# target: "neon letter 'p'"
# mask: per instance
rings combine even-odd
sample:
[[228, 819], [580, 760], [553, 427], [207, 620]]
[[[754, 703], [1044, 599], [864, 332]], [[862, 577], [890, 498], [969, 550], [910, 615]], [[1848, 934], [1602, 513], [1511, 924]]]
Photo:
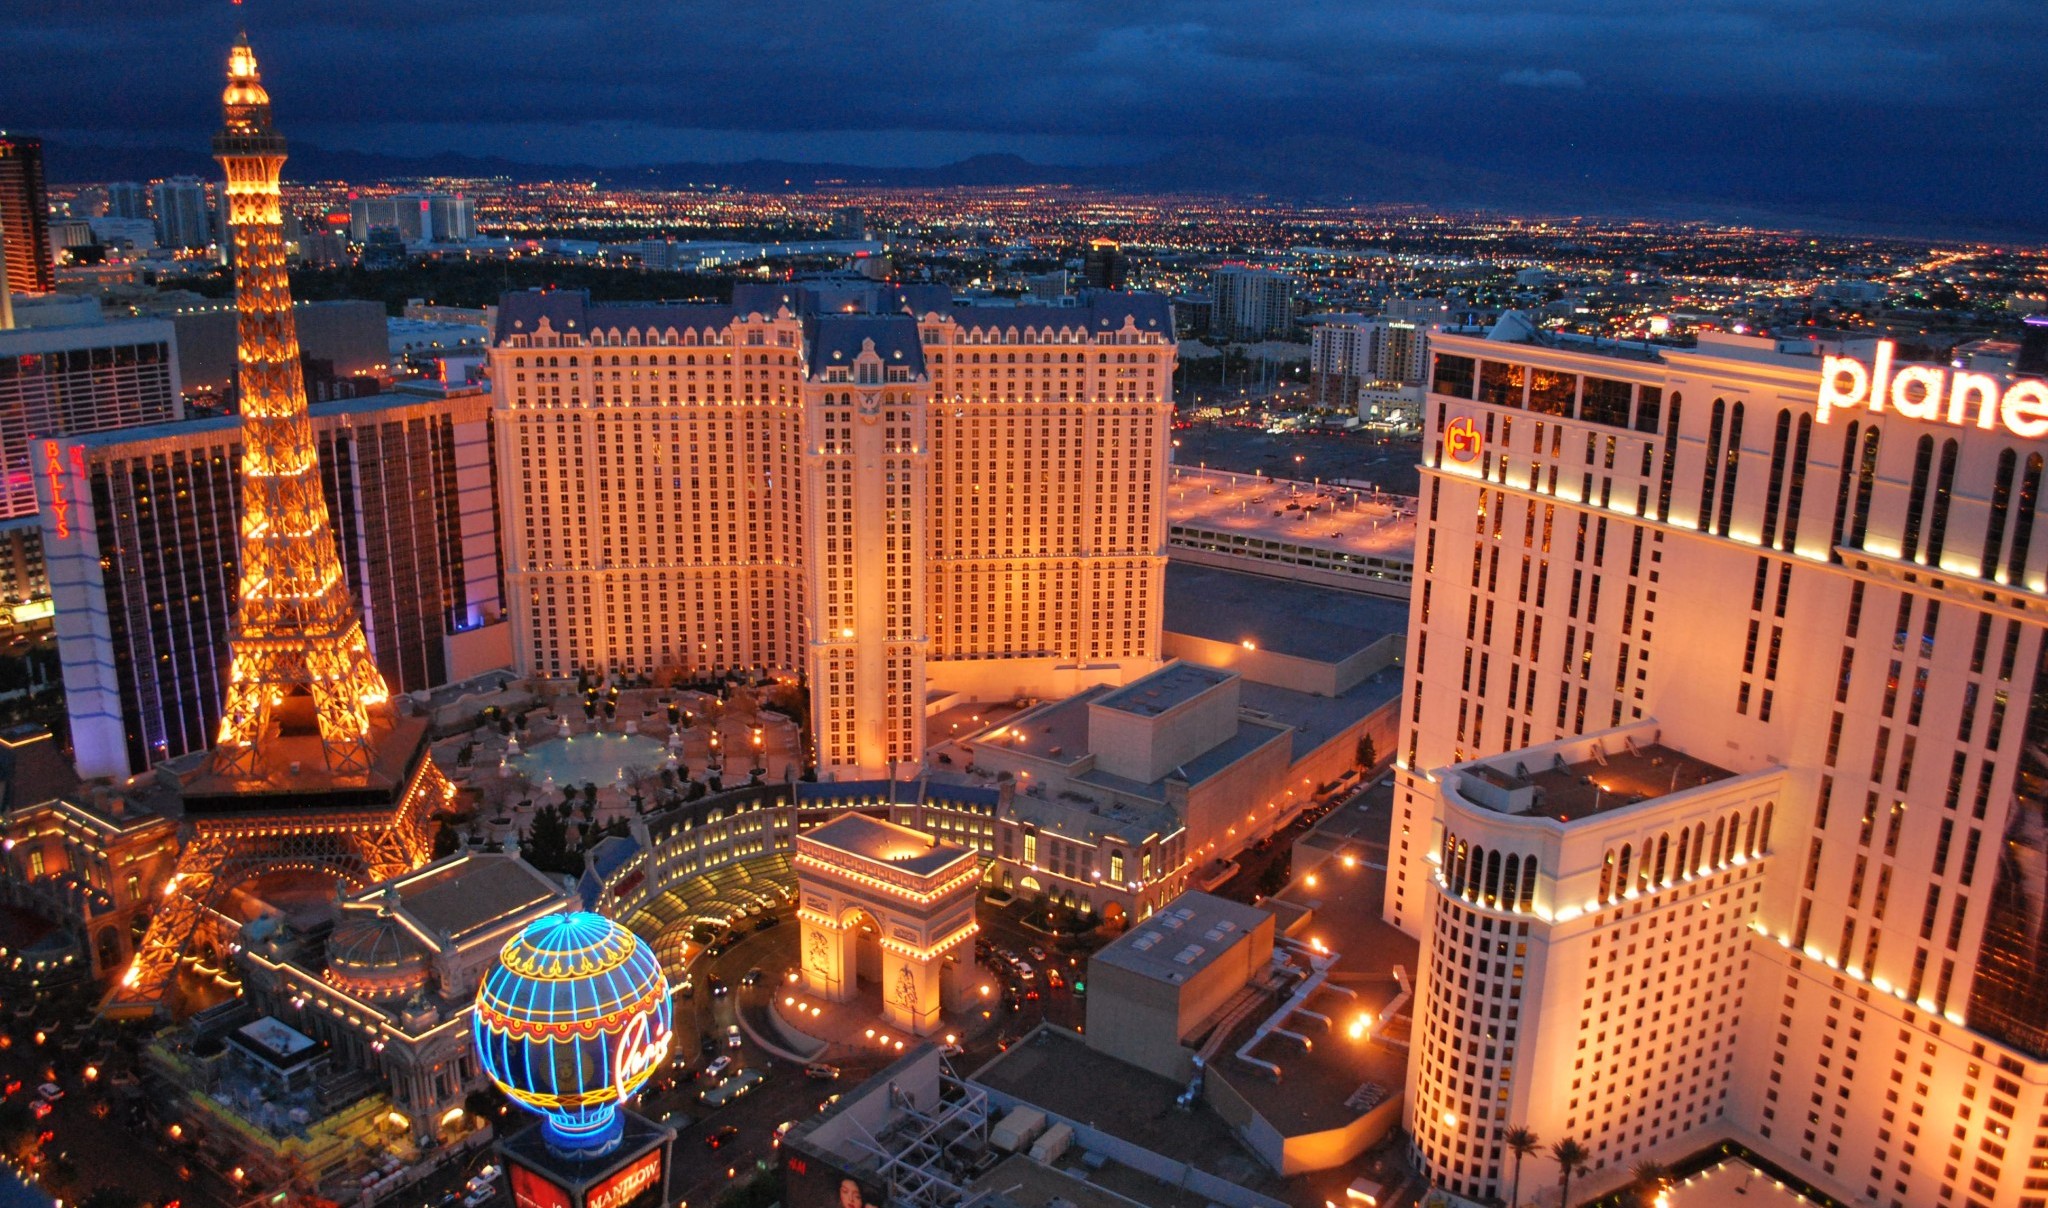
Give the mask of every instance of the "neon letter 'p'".
[[1824, 358], [1817, 402], [1817, 421], [1823, 423], [1829, 422], [1831, 411], [1838, 408], [1853, 408], [1861, 406], [1865, 402], [1870, 387], [1869, 372], [1863, 364], [1852, 358], [1829, 355]]

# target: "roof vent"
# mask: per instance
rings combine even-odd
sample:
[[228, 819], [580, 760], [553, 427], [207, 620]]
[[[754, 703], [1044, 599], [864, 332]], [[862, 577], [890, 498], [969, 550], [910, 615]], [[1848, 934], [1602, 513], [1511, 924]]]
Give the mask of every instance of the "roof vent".
[[1173, 958], [1176, 963], [1184, 965], [1191, 965], [1205, 953], [1206, 949], [1200, 945], [1190, 944], [1182, 950]]

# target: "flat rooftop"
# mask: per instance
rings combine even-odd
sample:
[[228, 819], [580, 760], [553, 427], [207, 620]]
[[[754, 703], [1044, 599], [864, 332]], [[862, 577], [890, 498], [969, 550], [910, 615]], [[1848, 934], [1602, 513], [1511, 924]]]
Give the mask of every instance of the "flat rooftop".
[[1165, 571], [1164, 629], [1169, 633], [1232, 644], [1252, 642], [1258, 650], [1323, 663], [1338, 663], [1389, 637], [1407, 633], [1409, 608], [1407, 602], [1256, 574], [1169, 560]]
[[1268, 723], [1292, 727], [1292, 759], [1298, 761], [1331, 740], [1331, 736], [1352, 725], [1399, 698], [1404, 683], [1399, 665], [1381, 669], [1336, 697], [1332, 697], [1246, 681], [1240, 689], [1240, 710], [1260, 714]]
[[545, 875], [514, 854], [476, 852], [437, 861], [419, 871], [389, 883], [398, 891], [404, 913], [423, 927], [461, 943], [475, 932], [490, 929], [516, 914], [565, 897], [563, 891]]
[[940, 842], [923, 832], [857, 813], [848, 813], [802, 835], [803, 841], [925, 876], [934, 874], [972, 854], [968, 849]]
[[1159, 716], [1232, 679], [1235, 673], [1185, 662], [1176, 662], [1098, 698], [1094, 703], [1102, 707], [1140, 716]]
[[1417, 534], [1415, 501], [1409, 497], [1380, 494], [1362, 489], [1174, 465], [1168, 485], [1166, 503], [1168, 529], [1180, 528], [1285, 543], [1407, 566], [1413, 565]]
[[1078, 1174], [1069, 1174], [1019, 1153], [1005, 1158], [967, 1186], [970, 1200], [979, 1194], [986, 1194], [996, 1202], [1020, 1208], [1132, 1208], [1142, 1202], [1085, 1180]]
[[1199, 891], [1189, 891], [1091, 957], [1091, 961], [1123, 969], [1156, 981], [1180, 985], [1272, 918], [1268, 911]]
[[[1179, 662], [1121, 689], [1100, 684], [1066, 699], [1041, 705], [967, 740], [970, 749], [1023, 754], [1058, 768], [1078, 785], [1131, 798], [1163, 803], [1166, 799], [1165, 778], [1147, 783], [1091, 769], [1075, 774], [1072, 768], [1090, 754], [1090, 706], [1108, 703], [1165, 676], [1172, 676], [1172, 683], [1160, 686], [1158, 696], [1140, 695], [1141, 705], [1126, 712], [1159, 711], [1188, 699], [1194, 691], [1213, 686], [1236, 673]], [[1287, 737], [1287, 723], [1240, 716], [1236, 734], [1180, 765], [1170, 776], [1194, 785], [1205, 782], [1266, 744]], [[1240, 683], [1240, 706], [1244, 708], [1245, 698], [1257, 685]], [[1093, 796], [1073, 799], [1083, 809], [1098, 801]], [[1029, 790], [1037, 783], [1029, 780], [1022, 788]], [[1016, 801], [1023, 802], [1027, 795], [1020, 791]]]
[[1287, 1185], [1236, 1139], [1231, 1126], [1205, 1104], [1184, 1112], [1174, 1105], [1183, 1085], [1089, 1048], [1079, 1035], [1044, 1024], [973, 1074], [969, 1080], [1043, 1109], [1050, 1114], [1092, 1127], [1133, 1145], [1278, 1199], [1289, 1199]]
[[1647, 746], [1607, 753], [1603, 759], [1589, 759], [1559, 768], [1555, 763], [1539, 768], [1527, 768], [1518, 776], [1512, 760], [1497, 760], [1465, 769], [1499, 788], [1508, 789], [1532, 784], [1538, 791], [1533, 813], [1540, 813], [1568, 823], [1605, 810], [1621, 808], [1734, 776], [1734, 772], [1655, 742]]

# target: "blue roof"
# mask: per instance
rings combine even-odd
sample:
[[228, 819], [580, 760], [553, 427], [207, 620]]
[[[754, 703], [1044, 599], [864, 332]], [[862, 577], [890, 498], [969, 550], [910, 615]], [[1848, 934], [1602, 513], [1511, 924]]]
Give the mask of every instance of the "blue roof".
[[530, 290], [504, 293], [500, 299], [495, 340], [501, 341], [511, 335], [531, 334], [544, 318], [554, 331], [579, 335], [591, 331], [640, 332], [642, 341], [669, 330], [722, 331], [739, 313], [730, 305], [689, 302], [593, 303], [586, 290]]
[[824, 314], [806, 321], [807, 359], [813, 377], [832, 367], [848, 367], [870, 347], [889, 367], [909, 367], [914, 377], [924, 377], [925, 367], [922, 347], [916, 322], [908, 316], [879, 316], [856, 314]]

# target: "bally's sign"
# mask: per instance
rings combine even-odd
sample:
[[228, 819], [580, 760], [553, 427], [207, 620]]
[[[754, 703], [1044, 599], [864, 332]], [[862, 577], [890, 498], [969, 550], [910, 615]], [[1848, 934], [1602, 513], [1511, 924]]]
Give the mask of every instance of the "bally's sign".
[[1836, 410], [1892, 411], [1910, 419], [1988, 430], [2002, 429], [2017, 437], [2034, 440], [2048, 435], [2048, 382], [2028, 377], [2006, 385], [1991, 374], [1950, 370], [1943, 366], [1913, 364], [1894, 368], [1895, 343], [1881, 340], [1870, 365], [1851, 357], [1825, 356], [1817, 400], [1817, 421], [1827, 424]]

